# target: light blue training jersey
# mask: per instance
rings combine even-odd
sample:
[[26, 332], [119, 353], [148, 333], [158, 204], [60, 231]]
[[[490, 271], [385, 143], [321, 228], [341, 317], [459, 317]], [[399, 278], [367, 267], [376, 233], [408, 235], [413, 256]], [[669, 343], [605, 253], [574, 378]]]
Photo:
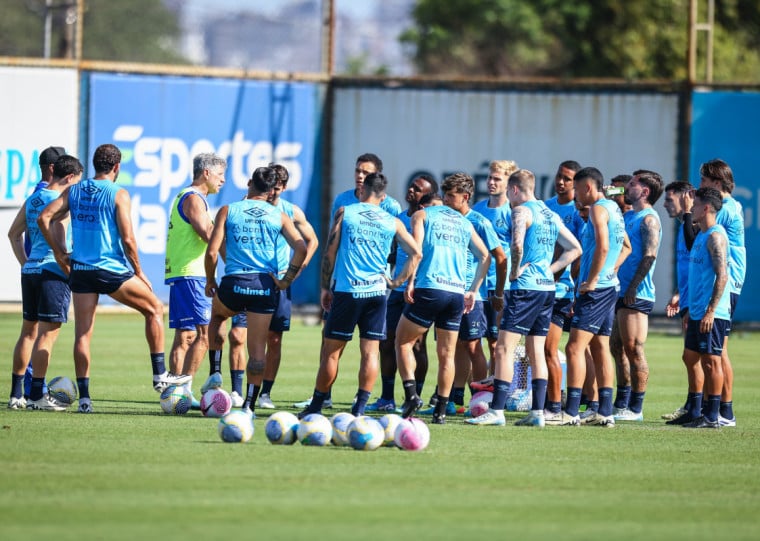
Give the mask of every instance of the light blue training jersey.
[[688, 282], [689, 266], [689, 251], [686, 246], [684, 231], [684, 224], [681, 223], [678, 230], [676, 249], [676, 273], [679, 296], [679, 306], [681, 310], [688, 308], [689, 304]]
[[[642, 243], [641, 228], [643, 220], [648, 216], [653, 216], [659, 225], [660, 223], [659, 215], [652, 207], [637, 212], [631, 211], [626, 213], [626, 231], [630, 240], [632, 252], [622, 264], [618, 272], [618, 276], [620, 283], [619, 297], [624, 297], [629, 286], [643, 257], [644, 247]], [[653, 278], [656, 264], [656, 259], [649, 271], [636, 289], [636, 298], [651, 302], [655, 302], [655, 287]], [[662, 229], [660, 225], [658, 239], [658, 252], [662, 237]]]
[[[340, 207], [343, 207], [360, 202], [359, 198], [355, 195], [355, 189], [349, 189], [337, 195], [333, 203], [331, 211], [331, 219], [334, 218], [335, 214]], [[380, 204], [380, 208], [395, 217], [403, 211], [398, 201], [388, 195], [387, 195]]]
[[740, 295], [746, 275], [746, 261], [745, 232], [742, 206], [737, 200], [730, 196], [723, 199], [723, 205], [716, 217], [716, 223], [723, 226], [728, 237], [729, 245], [729, 288], [731, 293]]
[[98, 180], [86, 179], [69, 187], [69, 201], [73, 250], [71, 255], [74, 270], [92, 270], [97, 269], [122, 274], [130, 271], [124, 251], [116, 219], [116, 194], [124, 188], [107, 179]]
[[[26, 233], [30, 243], [30, 250], [26, 262], [22, 268], [22, 274], [38, 274], [43, 271], [50, 271], [65, 278], [65, 274], [56, 261], [52, 249], [48, 244], [38, 227], [37, 220], [42, 210], [52, 201], [61, 195], [58, 191], [43, 188], [33, 193], [26, 201], [25, 206]], [[72, 247], [71, 240], [71, 229], [69, 224], [67, 228], [66, 243], [66, 249], [69, 253]]]
[[[580, 242], [579, 234], [580, 226], [582, 221], [576, 209], [574, 201], [563, 204], [558, 202], [558, 198], [556, 195], [545, 202], [548, 208], [559, 215], [565, 225]], [[574, 294], [575, 285], [571, 275], [571, 265], [568, 265], [555, 285], [555, 300], [573, 298]]]
[[525, 267], [519, 277], [509, 285], [511, 290], [554, 291], [555, 285], [554, 277], [550, 267], [553, 259], [555, 245], [563, 222], [560, 216], [548, 208], [544, 202], [539, 200], [531, 200], [520, 205], [529, 210], [532, 216], [532, 222], [526, 231], [523, 246], [523, 254], [520, 263], [520, 268]]
[[[474, 230], [480, 237], [489, 252], [502, 245], [491, 223], [481, 214], [471, 209], [464, 217], [473, 225]], [[474, 254], [468, 250], [467, 253], [467, 266], [466, 283], [468, 288], [471, 286], [476, 276], [477, 264]], [[478, 288], [475, 299], [482, 300], [488, 296], [488, 290], [486, 280], [483, 280], [480, 288]], [[495, 267], [493, 260], [492, 263]]]
[[[511, 231], [511, 208], [508, 202], [499, 207], [488, 207], [489, 200], [487, 199], [476, 204], [471, 208], [486, 218], [492, 225], [500, 241], [507, 260], [507, 275], [509, 275], [511, 262], [510, 255]], [[492, 259], [486, 279], [484, 281], [486, 291], [494, 290], [496, 285], [496, 267], [495, 262]]]
[[340, 239], [333, 274], [335, 282], [334, 291], [352, 293], [358, 298], [380, 294], [384, 294], [387, 288], [385, 273], [388, 258], [396, 232], [395, 217], [384, 211], [376, 205], [365, 203], [355, 203], [344, 208]]
[[282, 230], [282, 211], [264, 200], [243, 199], [229, 204], [227, 219], [225, 225], [225, 245], [226, 249], [225, 270], [225, 275], [257, 273], [278, 273], [277, 243]]
[[[283, 235], [279, 235], [277, 241], [277, 258], [278, 274], [280, 278], [287, 272], [287, 268], [289, 264], [292, 253], [292, 249]], [[294, 204], [280, 197], [276, 205], [273, 205], [292, 220], [294, 215]]]
[[[591, 206], [601, 206], [606, 210], [608, 217], [607, 221], [609, 250], [598, 278], [597, 289], [619, 286], [619, 281], [614, 268], [616, 262], [622, 249], [624, 241], [625, 226], [623, 216], [619, 208], [615, 202], [607, 199], [600, 199]], [[587, 281], [596, 247], [595, 229], [590, 216], [584, 229], [581, 243], [583, 251], [580, 264], [579, 283]]]
[[[689, 318], [695, 321], [701, 320], [705, 314], [711, 298], [716, 276], [707, 245], [710, 235], [716, 233], [723, 235], [728, 243], [728, 237], [723, 226], [716, 224], [704, 232], [700, 231], [697, 235], [691, 250], [689, 260]], [[730, 291], [727, 283], [714, 314], [715, 319], [730, 320]]]
[[464, 294], [467, 286], [466, 279], [467, 253], [469, 249], [469, 244], [474, 231], [472, 224], [459, 212], [445, 205], [429, 207], [420, 211], [425, 213], [424, 226], [424, 233], [422, 245], [422, 258], [416, 273], [415, 288], [435, 289]]
[[[400, 246], [397, 247], [394, 267], [393, 277], [394, 279], [399, 275], [405, 264], [408, 258], [408, 254]], [[407, 231], [411, 236], [411, 216], [407, 215], [407, 211], [402, 211], [397, 217], [402, 223]], [[395, 291], [399, 291], [403, 292], [406, 288], [407, 282], [403, 282]]]

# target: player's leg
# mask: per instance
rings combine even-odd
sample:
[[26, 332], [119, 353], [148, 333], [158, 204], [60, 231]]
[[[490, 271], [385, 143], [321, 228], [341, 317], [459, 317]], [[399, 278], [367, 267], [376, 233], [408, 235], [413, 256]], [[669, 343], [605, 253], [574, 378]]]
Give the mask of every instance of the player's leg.
[[626, 325], [620, 321], [624, 316], [623, 312], [630, 312], [623, 308], [619, 308], [614, 319], [610, 340], [611, 353], [615, 363], [617, 388], [614, 406], [616, 413], [627, 409], [629, 404], [632, 389], [630, 369], [630, 360], [627, 355], [622, 334], [625, 331]]
[[579, 410], [582, 392], [586, 376], [586, 350], [594, 335], [588, 331], [575, 326], [571, 328], [569, 339], [565, 348], [567, 368], [567, 397], [564, 412], [563, 424], [580, 424]]
[[610, 336], [603, 334], [598, 334], [593, 337], [589, 345], [595, 371], [598, 388], [599, 400], [599, 408], [596, 415], [589, 416], [584, 419], [584, 424], [590, 424], [608, 427], [614, 427], [613, 406], [613, 400], [612, 400], [615, 371], [609, 349]]
[[[96, 311], [99, 295], [95, 293], [72, 293], [75, 329], [74, 350], [74, 361], [79, 397], [80, 408], [91, 408], [91, 401], [89, 391], [90, 367], [91, 362], [90, 347], [94, 327]], [[156, 377], [154, 373], [154, 388], [156, 383]]]
[[258, 406], [265, 409], [274, 409], [275, 406], [271, 399], [271, 391], [276, 379], [282, 359], [282, 346], [284, 333], [290, 330], [292, 310], [292, 304], [290, 296], [290, 288], [279, 291], [277, 297], [277, 305], [271, 321], [267, 339], [266, 366], [258, 402]]
[[38, 335], [34, 345], [31, 357], [31, 361], [33, 368], [33, 375], [31, 390], [29, 400], [29, 405], [32, 409], [36, 409], [58, 411], [62, 411], [67, 408], [67, 404], [60, 403], [54, 398], [43, 393], [44, 382], [48, 369], [53, 346], [59, 334], [62, 322], [49, 322], [41, 321], [39, 324]]
[[[234, 407], [242, 406], [245, 392], [243, 388], [244, 384], [247, 358], [246, 354], [247, 332], [247, 319], [245, 313], [239, 313], [231, 316], [231, 327], [228, 335], [229, 343], [229, 352], [228, 357], [230, 377], [230, 394]], [[209, 357], [211, 368], [218, 371], [210, 375], [207, 381], [210, 385], [217, 384], [221, 387], [222, 381], [221, 370], [222, 344], [215, 351], [209, 350]], [[224, 333], [222, 329], [222, 338]]]
[[379, 340], [361, 337], [360, 340], [360, 365], [358, 375], [358, 388], [355, 401], [352, 407], [352, 414], [356, 416], [363, 415], [366, 405], [379, 373]]
[[253, 410], [255, 406], [260, 390], [266, 365], [266, 348], [269, 325], [272, 317], [272, 313], [259, 313], [248, 310], [246, 314], [248, 327], [247, 338], [248, 361], [246, 365], [247, 391], [243, 408]]
[[427, 348], [427, 337], [428, 333], [426, 330], [415, 342], [413, 346], [413, 352], [416, 365], [414, 373], [414, 376], [416, 384], [416, 391], [419, 397], [422, 395], [424, 384], [428, 370], [429, 362]]
[[438, 389], [438, 401], [435, 407], [432, 422], [436, 424], [443, 424], [445, 421], [446, 411], [449, 399], [448, 392], [452, 387], [454, 381], [455, 369], [455, 365], [454, 361], [458, 336], [458, 329], [454, 330], [443, 329], [436, 327], [436, 348], [438, 359], [438, 373], [437, 377]]
[[11, 390], [8, 404], [8, 408], [13, 409], [23, 409], [26, 405], [23, 386], [33, 347], [38, 331], [38, 325], [37, 321], [30, 321], [23, 318], [19, 337], [14, 347], [12, 359], [12, 373]]
[[616, 420], [631, 421], [643, 421], [642, 409], [649, 376], [649, 369], [644, 349], [648, 333], [648, 315], [640, 311], [621, 307], [618, 311], [616, 320], [619, 324], [620, 337], [625, 355], [629, 362], [629, 366], [631, 382], [631, 392], [628, 407], [623, 410], [616, 409], [614, 413]]
[[688, 343], [684, 349], [682, 359], [687, 369], [688, 383], [688, 391], [687, 400], [684, 408], [685, 412], [679, 415], [667, 420], [666, 424], [671, 425], [683, 425], [688, 424], [697, 420], [701, 417], [702, 413], [704, 382], [704, 372], [701, 366], [701, 361], [699, 352], [695, 349], [689, 349], [699, 346]]
[[396, 357], [399, 376], [402, 380], [405, 396], [405, 400], [402, 410], [402, 417], [411, 417], [422, 405], [422, 401], [417, 393], [415, 377], [416, 361], [414, 350], [417, 340], [426, 333], [429, 327], [410, 320], [406, 315], [402, 315], [396, 329]]

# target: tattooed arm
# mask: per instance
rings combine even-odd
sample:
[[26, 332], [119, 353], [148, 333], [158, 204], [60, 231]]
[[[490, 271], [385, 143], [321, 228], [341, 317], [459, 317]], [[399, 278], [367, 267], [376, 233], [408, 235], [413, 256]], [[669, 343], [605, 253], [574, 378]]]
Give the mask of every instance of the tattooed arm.
[[647, 215], [641, 222], [639, 230], [643, 254], [625, 294], [623, 302], [627, 305], [631, 305], [635, 303], [637, 288], [646, 277], [655, 261], [659, 250], [659, 244], [660, 224], [658, 219], [652, 215]]
[[523, 255], [524, 241], [527, 229], [531, 224], [531, 214], [530, 210], [522, 206], [516, 206], [512, 211], [512, 235], [510, 247], [511, 257], [511, 266], [509, 280], [511, 282], [516, 280], [524, 269], [520, 267]]
[[709, 303], [700, 325], [700, 332], [707, 333], [711, 331], [714, 323], [714, 313], [726, 287], [728, 282], [727, 265], [728, 261], [727, 254], [727, 238], [723, 235], [717, 232], [713, 232], [708, 239], [707, 243], [707, 247], [711, 260], [713, 269], [716, 277]]
[[333, 296], [331, 287], [332, 276], [334, 268], [341, 235], [342, 224], [344, 213], [344, 207], [342, 207], [336, 212], [332, 227], [328, 237], [327, 244], [322, 258], [321, 275], [321, 301], [322, 307], [325, 311], [329, 311], [331, 306]]

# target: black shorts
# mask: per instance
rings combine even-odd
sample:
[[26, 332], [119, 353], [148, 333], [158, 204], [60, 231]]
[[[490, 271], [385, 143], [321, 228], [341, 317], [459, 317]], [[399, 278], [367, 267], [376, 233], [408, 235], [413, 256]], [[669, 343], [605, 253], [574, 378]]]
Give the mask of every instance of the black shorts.
[[76, 264], [72, 261], [72, 268], [69, 281], [72, 293], [88, 293], [105, 294], [110, 295], [119, 289], [122, 284], [134, 276], [133, 271], [128, 271], [124, 273], [116, 273], [102, 269], [80, 270], [75, 269]]
[[67, 322], [71, 293], [67, 278], [52, 272], [44, 270], [40, 273], [21, 274], [23, 320], [39, 322], [63, 323]]

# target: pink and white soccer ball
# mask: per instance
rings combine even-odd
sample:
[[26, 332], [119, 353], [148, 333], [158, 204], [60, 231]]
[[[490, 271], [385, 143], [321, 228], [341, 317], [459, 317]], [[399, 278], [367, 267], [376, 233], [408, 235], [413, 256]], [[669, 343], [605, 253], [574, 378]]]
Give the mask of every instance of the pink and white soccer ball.
[[493, 393], [489, 391], [481, 391], [473, 394], [469, 407], [470, 415], [473, 417], [478, 417], [487, 412], [490, 407], [490, 404], [493, 399]]
[[396, 446], [404, 450], [413, 451], [418, 451], [423, 450], [428, 446], [430, 439], [430, 433], [426, 424], [417, 418], [409, 418], [401, 421], [398, 425], [394, 438]]
[[207, 391], [202, 397], [200, 404], [201, 411], [204, 416], [214, 418], [220, 418], [229, 413], [232, 406], [231, 396], [224, 390], [220, 388], [215, 388]]

